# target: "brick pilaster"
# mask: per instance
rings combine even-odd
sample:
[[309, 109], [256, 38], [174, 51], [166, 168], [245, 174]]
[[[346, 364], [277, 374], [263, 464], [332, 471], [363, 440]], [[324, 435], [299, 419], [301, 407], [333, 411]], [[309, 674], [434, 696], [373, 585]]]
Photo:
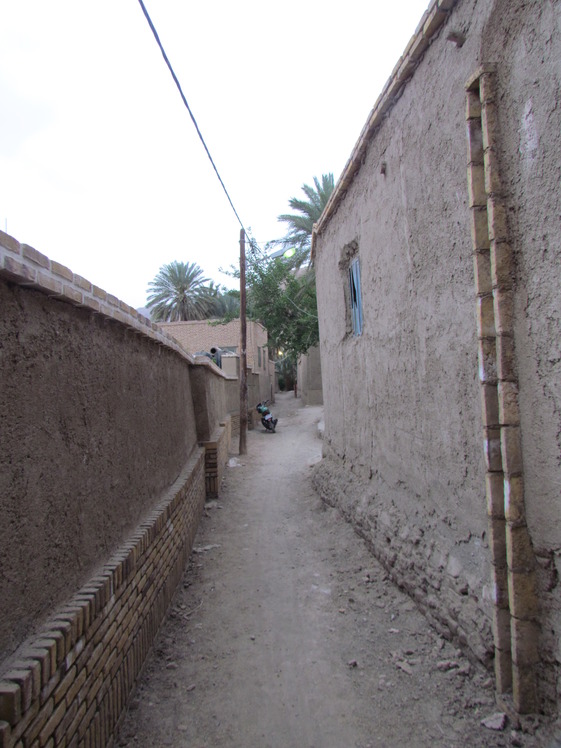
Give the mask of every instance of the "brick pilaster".
[[514, 706], [521, 713], [537, 710], [536, 667], [538, 660], [538, 610], [535, 579], [535, 558], [525, 518], [523, 469], [514, 340], [514, 272], [512, 247], [509, 239], [507, 215], [499, 169], [498, 142], [498, 123], [494, 73], [483, 68], [467, 83], [468, 184], [477, 304], [477, 320], [479, 344], [479, 369], [487, 476], [486, 481], [487, 507], [493, 568], [494, 599], [493, 626], [495, 646], [495, 671], [497, 693], [502, 694], [512, 691]]

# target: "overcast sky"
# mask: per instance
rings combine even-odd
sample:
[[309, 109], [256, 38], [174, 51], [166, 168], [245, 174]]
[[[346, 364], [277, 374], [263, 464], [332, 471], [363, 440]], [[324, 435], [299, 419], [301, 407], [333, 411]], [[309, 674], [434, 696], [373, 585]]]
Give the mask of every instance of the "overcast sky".
[[[235, 282], [218, 272], [238, 260], [240, 227], [206, 155], [137, 0], [0, 0], [0, 227], [135, 307], [145, 306], [147, 286], [163, 264], [176, 260], [198, 263], [209, 278], [233, 287]], [[302, 195], [301, 186], [330, 171], [339, 177], [375, 101], [427, 7], [429, 0], [345, 0], [344, 4], [317, 0], [198, 0], [144, 0], [227, 189], [244, 224], [261, 244], [283, 235], [285, 228], [275, 218], [288, 210], [288, 198]]]

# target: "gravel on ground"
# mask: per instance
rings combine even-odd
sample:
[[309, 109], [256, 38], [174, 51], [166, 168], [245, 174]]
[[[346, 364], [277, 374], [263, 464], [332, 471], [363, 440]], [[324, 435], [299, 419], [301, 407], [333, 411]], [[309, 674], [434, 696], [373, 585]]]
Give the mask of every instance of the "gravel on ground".
[[279, 421], [275, 435], [258, 427], [248, 433], [248, 455], [231, 456], [218, 500], [207, 502], [189, 565], [122, 722], [115, 744], [137, 748], [181, 747], [192, 748], [395, 748], [527, 746], [554, 745], [539, 741], [539, 720], [526, 719], [521, 730], [495, 706], [492, 675], [431, 628], [409, 597], [394, 586], [378, 562], [336, 509], [325, 506], [311, 486], [311, 467], [322, 457], [318, 426], [323, 416], [321, 407], [303, 407], [291, 392], [278, 396], [272, 410]]

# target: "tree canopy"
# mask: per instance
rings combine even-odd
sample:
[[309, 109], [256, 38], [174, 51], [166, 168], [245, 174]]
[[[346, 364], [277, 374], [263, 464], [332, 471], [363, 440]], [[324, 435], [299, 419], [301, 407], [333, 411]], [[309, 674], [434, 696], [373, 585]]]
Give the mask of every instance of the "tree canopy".
[[[307, 199], [289, 198], [289, 205], [296, 213], [279, 215], [278, 220], [288, 225], [288, 231], [283, 238], [269, 242], [263, 251], [249, 236], [246, 259], [247, 314], [249, 318], [260, 322], [267, 328], [270, 347], [282, 352], [285, 359], [294, 362], [311, 347], [319, 343], [319, 334], [314, 269], [308, 264], [313, 225], [318, 220], [334, 189], [333, 173], [313, 178], [314, 186], [303, 184], [302, 189]], [[162, 267], [147, 289], [150, 294], [147, 304], [155, 321], [195, 320], [220, 316], [224, 322], [239, 316], [239, 292], [227, 290], [204, 277], [202, 269], [196, 264], [176, 261]], [[278, 244], [284, 249], [294, 249], [293, 253], [271, 252]], [[230, 274], [239, 278], [239, 269], [233, 268]]]
[[150, 282], [147, 290], [148, 296], [147, 306], [150, 310], [152, 319], [156, 321], [174, 321], [197, 320], [207, 318], [212, 305], [209, 287], [205, 285], [209, 280], [203, 276], [203, 271], [197, 264], [174, 261], [161, 267], [154, 280]]
[[258, 320], [267, 328], [270, 346], [278, 350], [282, 350], [283, 355], [295, 360], [319, 341], [315, 278], [313, 270], [301, 267], [303, 250], [289, 258], [281, 257], [272, 257], [250, 240], [246, 263], [247, 305], [249, 318]]
[[211, 281], [209, 285], [209, 292], [211, 301], [210, 316], [216, 318], [226, 317], [231, 318], [239, 317], [240, 311], [240, 291], [236, 289], [227, 289], [219, 284], [216, 285]]
[[[319, 338], [315, 277], [314, 268], [308, 265], [313, 226], [319, 219], [334, 189], [334, 178], [332, 173], [322, 175], [321, 181], [314, 176], [313, 186], [305, 184], [301, 187], [307, 199], [289, 198], [289, 207], [297, 213], [279, 214], [278, 220], [288, 225], [288, 230], [284, 238], [271, 242], [263, 252], [251, 240], [247, 260], [248, 311], [251, 316], [260, 320], [268, 330], [269, 337], [275, 348], [281, 349], [286, 357], [294, 361], [311, 347], [318, 344]], [[279, 244], [284, 249], [294, 249], [292, 256], [276, 253], [268, 254], [269, 249]]]
[[[259, 321], [267, 328], [270, 347], [282, 352], [284, 360], [295, 363], [300, 356], [319, 342], [315, 273], [308, 263], [313, 225], [319, 218], [334, 188], [333, 173], [322, 175], [321, 181], [314, 176], [314, 186], [304, 184], [302, 188], [308, 200], [289, 198], [289, 206], [299, 213], [278, 215], [278, 220], [288, 224], [288, 231], [283, 238], [269, 242], [263, 251], [250, 236], [246, 256], [247, 313], [249, 318]], [[233, 267], [231, 275], [239, 278], [239, 270]], [[280, 244], [282, 251], [271, 251]], [[231, 319], [234, 315], [227, 315], [226, 320]], [[292, 253], [284, 252], [289, 249], [294, 249]]]
[[239, 315], [239, 290], [230, 290], [203, 277], [203, 271], [197, 264], [174, 261], [161, 267], [154, 280], [149, 283], [147, 307], [150, 311], [151, 318], [155, 321], [184, 321], [223, 317], [227, 315], [234, 317]]
[[313, 226], [319, 219], [334, 189], [334, 178], [332, 173], [322, 175], [321, 182], [314, 176], [314, 186], [303, 184], [302, 189], [308, 199], [302, 199], [295, 197], [289, 198], [289, 206], [298, 213], [280, 214], [277, 219], [289, 225], [286, 236], [279, 242], [284, 246], [293, 246], [298, 249], [305, 249], [309, 254]]

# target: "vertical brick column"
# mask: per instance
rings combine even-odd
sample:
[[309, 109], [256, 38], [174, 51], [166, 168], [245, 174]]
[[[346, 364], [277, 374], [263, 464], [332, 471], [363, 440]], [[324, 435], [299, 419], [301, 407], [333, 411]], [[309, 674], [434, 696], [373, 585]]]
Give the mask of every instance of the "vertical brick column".
[[515, 366], [513, 316], [514, 269], [497, 154], [498, 130], [493, 71], [482, 69], [467, 84], [468, 177], [478, 314], [479, 375], [481, 388], [486, 466], [486, 493], [494, 587], [493, 627], [495, 646], [495, 671], [497, 692], [502, 695], [512, 690], [514, 705], [518, 712], [531, 712], [537, 709], [536, 679], [535, 674], [538, 657], [538, 610], [535, 586], [535, 559], [525, 519], [523, 474], [517, 378]]
[[479, 79], [467, 93], [466, 113], [468, 144], [468, 185], [477, 309], [478, 356], [486, 471], [486, 489], [488, 522], [492, 565], [493, 589], [493, 626], [495, 650], [495, 673], [497, 689], [502, 694], [512, 688], [512, 671], [509, 604], [504, 503], [504, 480], [500, 430], [497, 363], [497, 339], [491, 266], [491, 256], [482, 124], [482, 109], [479, 92]]

